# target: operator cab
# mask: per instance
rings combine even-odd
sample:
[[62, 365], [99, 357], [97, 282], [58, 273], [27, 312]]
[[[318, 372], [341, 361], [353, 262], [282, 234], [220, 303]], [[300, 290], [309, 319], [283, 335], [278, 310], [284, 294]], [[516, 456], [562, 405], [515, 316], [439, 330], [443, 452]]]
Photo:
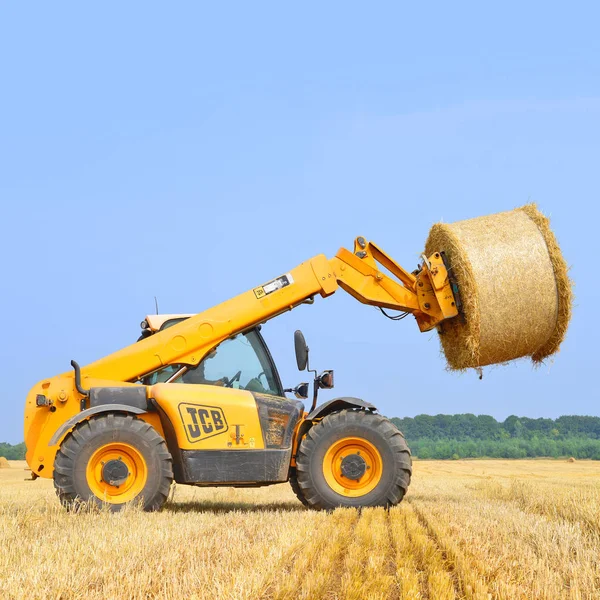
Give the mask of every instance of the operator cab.
[[[146, 385], [153, 385], [157, 383], [178, 383], [212, 385], [283, 397], [284, 393], [279, 376], [269, 351], [258, 328], [249, 331], [225, 340], [206, 355], [197, 366], [181, 365], [168, 365], [144, 377], [141, 382]], [[176, 323], [167, 321], [164, 326], [168, 327]]]
[[[283, 389], [279, 375], [269, 350], [260, 331], [260, 325], [253, 329], [225, 340], [205, 356], [203, 360], [195, 367], [181, 364], [168, 365], [145, 376], [140, 381], [145, 385], [153, 385], [159, 383], [178, 383], [212, 385], [237, 389], [284, 398], [286, 392], [292, 392], [299, 400], [307, 399], [309, 386], [307, 382], [301, 383], [294, 388]], [[316, 404], [318, 389], [333, 389], [333, 370], [328, 370], [319, 375], [310, 368], [308, 358], [309, 349], [302, 332], [298, 330], [294, 336], [294, 342], [297, 365], [300, 371], [307, 370], [315, 374], [313, 393], [313, 409]], [[194, 315], [188, 314], [170, 314], [166, 315], [148, 315], [141, 324], [142, 332], [140, 340], [177, 324]]]

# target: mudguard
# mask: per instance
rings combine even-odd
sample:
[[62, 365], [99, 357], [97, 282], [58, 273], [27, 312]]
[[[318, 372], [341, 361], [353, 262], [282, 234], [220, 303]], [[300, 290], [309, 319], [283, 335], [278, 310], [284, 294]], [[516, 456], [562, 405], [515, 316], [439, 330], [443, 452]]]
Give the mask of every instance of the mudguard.
[[139, 415], [147, 412], [147, 404], [145, 387], [122, 387], [92, 388], [90, 391], [90, 408], [84, 410], [74, 415], [60, 426], [55, 432], [49, 442], [47, 446], [54, 446], [76, 425], [92, 416], [103, 413], [110, 412], [122, 412]]
[[148, 411], [133, 406], [118, 404], [106, 404], [93, 407], [80, 412], [75, 415], [63, 423], [56, 431], [50, 440], [48, 446], [55, 446], [69, 430], [79, 423], [92, 416], [106, 412], [124, 412], [132, 414], [142, 414]]
[[360, 408], [372, 411], [378, 410], [375, 406], [370, 403], [358, 398], [350, 397], [337, 397], [315, 408], [306, 418], [306, 420], [313, 420], [317, 418], [321, 418], [333, 412], [336, 412], [345, 408]]

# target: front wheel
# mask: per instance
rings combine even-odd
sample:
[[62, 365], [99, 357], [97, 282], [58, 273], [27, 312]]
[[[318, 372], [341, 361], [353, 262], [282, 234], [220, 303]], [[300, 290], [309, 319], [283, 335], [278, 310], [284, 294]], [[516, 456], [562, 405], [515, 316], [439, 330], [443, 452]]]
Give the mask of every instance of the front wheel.
[[79, 501], [108, 506], [111, 511], [118, 511], [128, 502], [139, 503], [144, 510], [158, 510], [167, 499], [173, 478], [172, 459], [164, 440], [151, 425], [130, 415], [112, 413], [94, 417], [77, 425], [62, 443], [54, 464], [54, 484], [61, 503], [68, 508], [75, 507]]
[[299, 485], [297, 476], [296, 469], [291, 469], [289, 477], [289, 482], [291, 486], [292, 490], [297, 498], [303, 505], [308, 506], [308, 502], [304, 496], [303, 490], [301, 489]]
[[337, 507], [392, 506], [400, 502], [408, 489], [412, 472], [412, 463], [409, 449], [402, 434], [388, 419], [370, 412], [349, 410], [344, 410], [326, 416], [311, 428], [299, 447], [297, 457], [297, 483], [308, 506], [320, 509], [329, 509]]

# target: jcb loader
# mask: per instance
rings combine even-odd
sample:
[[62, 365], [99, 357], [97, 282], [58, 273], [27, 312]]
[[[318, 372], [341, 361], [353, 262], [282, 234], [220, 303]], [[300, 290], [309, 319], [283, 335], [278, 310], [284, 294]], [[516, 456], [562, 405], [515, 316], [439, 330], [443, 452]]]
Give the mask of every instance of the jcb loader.
[[[147, 510], [159, 509], [166, 501], [172, 482], [201, 486], [255, 487], [289, 481], [300, 501], [312, 508], [328, 509], [339, 506], [392, 506], [401, 501], [409, 486], [412, 468], [410, 452], [401, 432], [370, 403], [354, 397], [339, 397], [317, 406], [318, 390], [333, 388], [333, 370], [314, 375], [312, 401], [308, 412], [301, 401], [309, 396], [309, 383], [302, 383], [292, 390], [284, 389], [260, 330], [261, 324], [302, 304], [312, 304], [316, 295], [328, 297], [341, 288], [363, 303], [377, 307], [394, 320], [412, 313], [421, 331], [430, 330], [459, 314], [459, 294], [442, 252], [431, 254], [410, 274], [374, 244], [357, 237], [353, 253], [342, 248], [332, 260], [321, 254], [271, 281], [198, 314], [149, 316], [142, 323], [142, 335], [137, 342], [83, 367], [71, 360], [73, 370], [39, 382], [28, 394], [25, 410], [26, 459], [34, 477], [53, 478], [59, 499], [67, 508], [83, 503], [96, 503], [117, 510], [133, 500]], [[308, 349], [300, 331], [295, 334], [296, 357], [299, 370], [308, 368]], [[294, 392], [296, 400], [286, 398], [285, 392]], [[385, 309], [403, 311], [393, 317]]]

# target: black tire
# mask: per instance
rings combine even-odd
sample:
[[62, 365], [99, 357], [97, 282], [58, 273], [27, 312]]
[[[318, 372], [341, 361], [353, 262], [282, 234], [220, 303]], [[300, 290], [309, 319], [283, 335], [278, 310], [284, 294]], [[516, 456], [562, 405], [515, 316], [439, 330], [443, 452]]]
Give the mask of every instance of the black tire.
[[292, 468], [290, 472], [289, 482], [294, 493], [300, 502], [305, 506], [309, 506], [307, 501], [302, 490], [299, 485], [297, 475], [296, 469]]
[[138, 503], [147, 511], [159, 510], [167, 500], [173, 478], [172, 458], [163, 439], [150, 424], [131, 415], [110, 413], [97, 416], [78, 424], [62, 443], [54, 464], [54, 483], [57, 495], [64, 507], [71, 509], [83, 502], [107, 507], [114, 512], [121, 510], [126, 503], [113, 503], [95, 495], [88, 484], [86, 473], [88, 463], [96, 451], [109, 444], [119, 443], [131, 445], [143, 458], [146, 466], [146, 476], [144, 486], [132, 501]]
[[[318, 423], [311, 428], [299, 447], [297, 457], [297, 479], [300, 490], [309, 507], [320, 509], [331, 509], [338, 507], [394, 506], [402, 500], [409, 486], [412, 472], [412, 463], [410, 451], [402, 434], [391, 421], [379, 415], [367, 411], [343, 410], [326, 416]], [[381, 475], [374, 489], [359, 497], [347, 497], [334, 490], [328, 483], [324, 474], [324, 459], [329, 448], [338, 441], [348, 437], [362, 438], [376, 448], [380, 455], [382, 464]]]

